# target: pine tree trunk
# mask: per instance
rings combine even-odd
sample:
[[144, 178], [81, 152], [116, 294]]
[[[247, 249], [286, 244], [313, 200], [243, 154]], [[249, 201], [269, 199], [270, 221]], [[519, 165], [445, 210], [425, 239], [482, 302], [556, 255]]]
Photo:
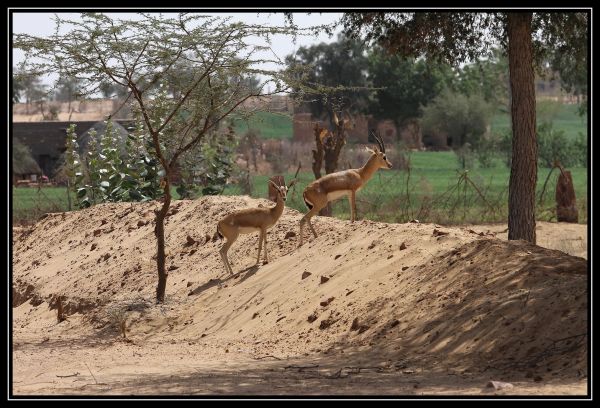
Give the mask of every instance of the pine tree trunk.
[[535, 189], [537, 178], [536, 110], [532, 45], [532, 13], [508, 13], [508, 50], [510, 77], [512, 129], [513, 133], [512, 152], [512, 162], [509, 189], [509, 199], [508, 240], [514, 240], [522, 239], [535, 244], [536, 240], [535, 221]]

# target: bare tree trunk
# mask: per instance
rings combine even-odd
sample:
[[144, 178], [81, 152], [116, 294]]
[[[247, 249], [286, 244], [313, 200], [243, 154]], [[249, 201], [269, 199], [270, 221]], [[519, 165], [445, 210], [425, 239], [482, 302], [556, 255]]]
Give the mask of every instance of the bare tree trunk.
[[512, 154], [512, 162], [509, 189], [509, 199], [508, 240], [514, 240], [522, 239], [536, 244], [535, 215], [535, 189], [537, 178], [536, 110], [532, 45], [532, 13], [508, 13], [508, 51], [510, 76], [512, 129], [513, 133]]
[[157, 238], [157, 253], [158, 283], [156, 295], [157, 303], [163, 303], [164, 299], [168, 274], [166, 273], [165, 264], [166, 259], [165, 248], [164, 221], [170, 205], [171, 200], [170, 187], [170, 177], [171, 169], [165, 169], [166, 174], [164, 180], [165, 180], [164, 191], [164, 201], [162, 207], [157, 212], [155, 209], [156, 219], [155, 233]]

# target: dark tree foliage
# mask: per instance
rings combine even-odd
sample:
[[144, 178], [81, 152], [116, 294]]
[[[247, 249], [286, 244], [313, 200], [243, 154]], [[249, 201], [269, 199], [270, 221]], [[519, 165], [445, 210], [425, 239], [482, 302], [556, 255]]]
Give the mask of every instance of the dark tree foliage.
[[368, 67], [368, 62], [365, 50], [360, 42], [341, 36], [337, 40], [339, 41], [328, 44], [324, 43], [309, 47], [300, 47], [296, 54], [287, 56], [286, 61], [288, 67], [301, 66], [306, 66], [310, 68], [306, 78], [306, 83], [314, 88], [314, 92], [305, 96], [303, 105], [304, 109], [309, 111], [316, 117], [321, 119], [328, 117], [333, 122], [333, 112], [344, 108], [354, 111], [365, 111], [369, 102], [369, 92], [367, 88], [367, 78], [365, 74]]
[[534, 69], [540, 69], [542, 62], [556, 52], [569, 59], [577, 66], [586, 64], [587, 48], [588, 14], [584, 12], [502, 12], [486, 13], [464, 12], [427, 12], [405, 13], [373, 12], [356, 13], [344, 13], [340, 22], [346, 35], [352, 38], [363, 38], [368, 42], [380, 45], [390, 53], [410, 57], [424, 56], [429, 60], [436, 60], [456, 66], [461, 63], [472, 62], [483, 56], [490, 56], [494, 45], [498, 43], [508, 53], [511, 90], [511, 109], [513, 128], [513, 156], [509, 189], [509, 239], [524, 239], [535, 243], [535, 228], [534, 199], [537, 176], [537, 150], [535, 126], [535, 104]]

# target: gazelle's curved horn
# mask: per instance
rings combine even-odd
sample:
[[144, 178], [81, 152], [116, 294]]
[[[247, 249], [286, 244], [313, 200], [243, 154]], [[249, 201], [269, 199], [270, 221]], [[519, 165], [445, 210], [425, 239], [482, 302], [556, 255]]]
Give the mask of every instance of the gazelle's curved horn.
[[371, 134], [376, 141], [378, 145], [379, 149], [381, 152], [385, 152], [384, 147], [381, 141], [381, 140], [373, 130], [371, 130]]
[[373, 133], [380, 147], [380, 151], [381, 149], [382, 153], [385, 153], [385, 146], [383, 142], [383, 141], [380, 136], [374, 133]]

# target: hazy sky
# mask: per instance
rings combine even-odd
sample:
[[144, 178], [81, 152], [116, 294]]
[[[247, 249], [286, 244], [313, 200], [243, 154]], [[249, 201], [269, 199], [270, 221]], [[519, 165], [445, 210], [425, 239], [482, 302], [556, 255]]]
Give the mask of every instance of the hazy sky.
[[[45, 36], [53, 33], [55, 25], [52, 19], [55, 13], [59, 14], [63, 17], [74, 19], [78, 17], [78, 13], [65, 13], [53, 10], [47, 13], [20, 12], [13, 9], [13, 33], [25, 33], [38, 36]], [[287, 55], [295, 52], [299, 47], [318, 43], [335, 41], [335, 34], [331, 39], [324, 33], [316, 37], [298, 36], [295, 45], [291, 36], [278, 35], [273, 37], [272, 48], [279, 58], [283, 59]], [[285, 24], [283, 13], [242, 13], [234, 11], [230, 13], [212, 13], [199, 10], [201, 14], [208, 15], [229, 16], [250, 23], [255, 23], [276, 26]], [[343, 13], [313, 13], [309, 15], [305, 13], [294, 13], [294, 23], [302, 28], [317, 25], [331, 23], [340, 18]], [[13, 65], [23, 60], [23, 52], [15, 49], [13, 53]], [[133, 13], [120, 13], [122, 18], [133, 17]], [[44, 82], [48, 83], [56, 78], [46, 78]], [[164, 15], [166, 10], [160, 10]], [[143, 12], [150, 12], [146, 8]], [[116, 13], [109, 13], [115, 16]], [[272, 54], [266, 57], [271, 58]], [[276, 68], [272, 66], [267, 68]]]

